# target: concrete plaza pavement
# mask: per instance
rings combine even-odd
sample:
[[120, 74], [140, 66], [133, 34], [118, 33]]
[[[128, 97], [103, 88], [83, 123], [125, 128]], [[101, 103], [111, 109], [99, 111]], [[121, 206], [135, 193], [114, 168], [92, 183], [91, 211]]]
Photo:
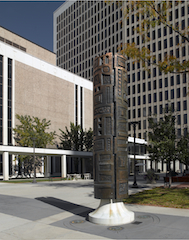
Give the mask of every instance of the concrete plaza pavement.
[[[86, 217], [92, 211], [98, 207], [100, 200], [94, 198], [93, 191], [93, 180], [79, 180], [77, 181], [41, 182], [36, 184], [28, 183], [17, 184], [0, 182], [0, 239], [16, 240], [43, 239], [189, 239], [189, 210], [135, 205], [126, 205], [128, 209], [134, 211], [136, 220], [132, 223], [114, 227], [97, 225], [89, 222]], [[163, 179], [154, 185], [146, 184], [142, 177], [138, 177], [138, 189], [131, 188], [132, 184], [132, 177], [129, 178], [129, 194], [156, 186], [163, 185]]]

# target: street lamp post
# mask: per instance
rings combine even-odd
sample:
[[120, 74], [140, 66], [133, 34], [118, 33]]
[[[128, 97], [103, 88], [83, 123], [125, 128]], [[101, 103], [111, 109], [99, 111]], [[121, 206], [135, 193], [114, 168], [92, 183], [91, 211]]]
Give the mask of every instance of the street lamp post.
[[136, 125], [140, 123], [137, 121], [133, 121], [135, 122], [131, 122], [131, 125], [133, 125], [134, 135], [134, 180], [132, 188], [138, 188], [138, 186], [136, 180], [136, 155], [135, 157], [136, 153], [135, 146], [136, 130]]
[[33, 142], [33, 160], [34, 170], [33, 183], [37, 183], [36, 178], [36, 172], [35, 159], [35, 144], [36, 138], [34, 137], [32, 138]]

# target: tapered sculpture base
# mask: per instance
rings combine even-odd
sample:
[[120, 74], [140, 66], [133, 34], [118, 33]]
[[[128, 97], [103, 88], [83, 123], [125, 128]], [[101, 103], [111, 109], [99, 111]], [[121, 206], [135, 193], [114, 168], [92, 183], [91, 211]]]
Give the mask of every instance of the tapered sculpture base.
[[117, 202], [116, 200], [108, 199], [101, 199], [101, 201], [99, 207], [93, 212], [89, 214], [89, 221], [96, 224], [113, 226], [117, 225], [121, 225], [133, 222], [134, 220], [134, 212], [127, 210], [123, 202]]

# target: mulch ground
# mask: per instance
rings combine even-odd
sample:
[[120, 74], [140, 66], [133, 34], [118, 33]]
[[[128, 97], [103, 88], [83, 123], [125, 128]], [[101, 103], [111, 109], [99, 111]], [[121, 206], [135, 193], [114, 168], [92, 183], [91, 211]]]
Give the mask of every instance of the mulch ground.
[[182, 183], [174, 187], [181, 188], [189, 188], [189, 183], [187, 181], [186, 183]]

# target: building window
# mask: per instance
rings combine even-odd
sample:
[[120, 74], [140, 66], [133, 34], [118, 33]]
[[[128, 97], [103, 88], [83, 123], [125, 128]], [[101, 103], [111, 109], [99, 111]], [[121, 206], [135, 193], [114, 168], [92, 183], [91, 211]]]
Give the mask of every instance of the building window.
[[143, 104], [146, 104], [146, 97], [147, 96], [143, 95]]
[[143, 108], [143, 117], [146, 117], [146, 108], [147, 107]]
[[162, 37], [161, 36], [161, 29], [162, 28], [158, 29], [158, 38]]
[[167, 47], [167, 39], [165, 39], [164, 42], [164, 49], [168, 48]]
[[183, 83], [186, 83], [186, 73], [184, 73], [183, 76]]
[[171, 84], [171, 86], [174, 86], [174, 76], [171, 76], [170, 80]]
[[131, 117], [130, 114], [131, 116], [130, 110], [128, 110], [128, 119], [132, 118]]
[[174, 46], [173, 45], [173, 37], [171, 37], [170, 40], [170, 47]]
[[168, 87], [168, 78], [165, 78], [165, 87]]
[[143, 92], [145, 92], [145, 83], [143, 83]]
[[151, 103], [151, 94], [148, 94], [148, 103]]
[[157, 114], [157, 106], [154, 106], [154, 114]]
[[7, 108], [8, 112], [8, 145], [12, 145], [12, 59], [9, 59], [8, 57], [8, 110]]
[[140, 96], [138, 96], [138, 105], [142, 104], [141, 103], [140, 100]]
[[186, 97], [187, 93], [187, 91], [186, 87], [183, 87], [183, 97]]
[[137, 87], [137, 92], [140, 93], [140, 84], [138, 84]]
[[146, 120], [143, 120], [143, 129], [146, 129]]
[[161, 105], [159, 105], [159, 113], [162, 114], [163, 112], [163, 106]]
[[133, 118], [136, 118], [135, 108], [134, 110], [133, 108]]
[[140, 72], [138, 72], [137, 75], [138, 81], [140, 81]]
[[177, 111], [180, 111], [181, 110], [180, 103], [181, 102], [177, 102]]
[[153, 83], [153, 89], [156, 89], [156, 80], [154, 80]]
[[162, 92], [159, 92], [159, 101], [162, 101]]
[[171, 92], [171, 99], [174, 99], [174, 89], [172, 89]]
[[133, 104], [131, 105], [135, 106], [135, 97], [133, 97]]
[[154, 102], [157, 102], [157, 93], [152, 94], [154, 95]]
[[159, 79], [159, 88], [162, 88], [162, 79]]
[[132, 76], [132, 82], [135, 82], [135, 73], [133, 73]]
[[141, 109], [138, 109], [138, 118], [142, 117], [141, 116]]
[[181, 136], [181, 129], [177, 129], [177, 137], [180, 138]]
[[180, 88], [177, 88], [177, 98], [180, 98]]
[[78, 85], [75, 85], [75, 124], [77, 127], [78, 123]]
[[185, 101], [187, 100], [183, 101], [183, 110], [187, 110], [187, 101]]
[[148, 115], [151, 116], [152, 112], [152, 111], [151, 107], [148, 107]]
[[180, 75], [178, 75], [176, 76], [177, 82], [177, 84], [180, 84]]
[[135, 94], [135, 85], [133, 85], [132, 89], [132, 93]]
[[130, 86], [128, 86], [128, 95], [130, 95]]
[[152, 90], [151, 89], [151, 82], [148, 82], [148, 91]]
[[180, 125], [181, 125], [181, 116], [179, 115], [177, 115], [177, 124]]
[[165, 91], [165, 100], [168, 100], [168, 91]]
[[184, 114], [184, 124], [187, 124], [187, 114]]

